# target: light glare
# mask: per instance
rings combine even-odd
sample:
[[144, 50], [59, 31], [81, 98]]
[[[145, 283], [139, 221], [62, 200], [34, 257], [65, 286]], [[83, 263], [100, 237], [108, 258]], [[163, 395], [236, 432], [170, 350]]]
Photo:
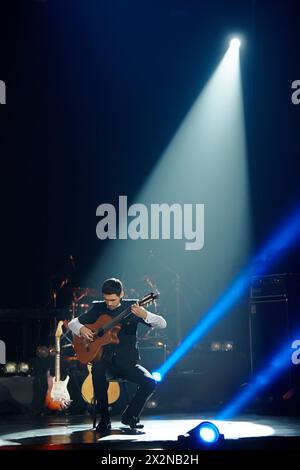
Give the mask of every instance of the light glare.
[[156, 382], [160, 382], [162, 379], [162, 375], [157, 371], [156, 371], [152, 373], [152, 375], [154, 379]]
[[234, 48], [238, 48], [237, 49], [241, 46], [241, 42], [240, 39], [236, 38], [233, 38], [230, 42], [230, 47]]
[[199, 428], [199, 436], [204, 442], [208, 443], [212, 443], [216, 442], [219, 438], [219, 431], [217, 427], [212, 423], [208, 422], [202, 422]]

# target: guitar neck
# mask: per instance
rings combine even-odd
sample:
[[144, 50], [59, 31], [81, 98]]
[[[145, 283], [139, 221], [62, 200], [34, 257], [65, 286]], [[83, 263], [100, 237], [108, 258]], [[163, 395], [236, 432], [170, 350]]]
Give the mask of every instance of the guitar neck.
[[[118, 315], [113, 319], [106, 325], [102, 328], [102, 332], [103, 334], [120, 322], [129, 312], [130, 314], [131, 305], [125, 309]], [[140, 304], [143, 302], [139, 301], [137, 303], [138, 305], [142, 305]]]
[[107, 332], [110, 329], [120, 322], [130, 311], [130, 307], [128, 307], [120, 313], [117, 317], [113, 318], [110, 322], [103, 327], [103, 333]]
[[55, 363], [55, 381], [58, 382], [60, 381], [60, 339], [58, 336], [56, 339], [56, 346]]
[[[105, 333], [116, 325], [124, 318], [129, 314], [130, 314], [132, 304], [130, 306], [125, 308], [122, 312], [105, 325], [98, 330], [97, 332], [98, 336], [103, 336]], [[140, 307], [146, 306], [147, 305], [155, 299], [157, 298], [157, 293], [155, 296], [151, 291], [151, 293], [136, 302]]]

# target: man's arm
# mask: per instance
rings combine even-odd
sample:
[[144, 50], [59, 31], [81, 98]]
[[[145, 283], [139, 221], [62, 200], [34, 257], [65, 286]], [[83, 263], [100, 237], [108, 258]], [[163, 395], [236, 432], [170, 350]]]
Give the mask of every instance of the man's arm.
[[79, 322], [78, 318], [75, 318], [69, 322], [68, 325], [68, 326], [72, 333], [78, 336], [81, 336], [91, 341], [94, 339], [94, 335], [92, 331], [87, 327], [83, 325]]
[[145, 322], [149, 324], [154, 328], [162, 329], [166, 328], [167, 324], [166, 320], [160, 315], [147, 311], [147, 316], [144, 320]]
[[80, 316], [80, 321], [79, 318], [75, 318], [68, 323], [68, 326], [72, 333], [78, 336], [81, 336], [87, 339], [92, 341], [94, 339], [94, 335], [92, 331], [87, 327], [85, 325], [90, 323], [94, 323], [98, 317], [98, 307], [96, 302], [91, 309], [87, 312]]
[[131, 306], [131, 312], [138, 317], [143, 319], [145, 323], [146, 323], [152, 326], [151, 327], [160, 329], [164, 329], [167, 325], [167, 323], [165, 319], [161, 316], [148, 311], [142, 307], [139, 306], [135, 304]]

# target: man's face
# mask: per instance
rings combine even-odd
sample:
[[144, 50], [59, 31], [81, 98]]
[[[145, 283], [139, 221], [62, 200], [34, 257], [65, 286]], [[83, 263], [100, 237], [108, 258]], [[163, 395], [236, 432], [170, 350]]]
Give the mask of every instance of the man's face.
[[123, 296], [123, 292], [122, 291], [120, 296], [119, 296], [115, 294], [103, 294], [103, 298], [108, 308], [108, 309], [112, 310], [116, 309], [119, 305]]

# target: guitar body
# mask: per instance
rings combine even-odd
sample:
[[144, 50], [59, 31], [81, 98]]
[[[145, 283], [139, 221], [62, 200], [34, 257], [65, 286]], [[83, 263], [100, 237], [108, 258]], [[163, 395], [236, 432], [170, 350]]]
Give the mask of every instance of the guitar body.
[[[75, 350], [77, 358], [82, 364], [87, 364], [95, 360], [100, 360], [103, 352], [103, 346], [110, 344], [118, 344], [119, 342], [118, 334], [121, 328], [120, 322], [125, 316], [130, 314], [130, 307], [124, 309], [118, 316], [113, 318], [107, 314], [101, 314], [98, 318], [95, 323], [84, 325], [96, 334], [102, 329], [102, 336], [95, 336], [95, 340], [91, 341], [77, 335], [73, 335], [73, 346]], [[138, 301], [137, 304], [142, 307], [152, 303], [159, 295], [151, 292]]]
[[[86, 378], [82, 385], [81, 392], [83, 399], [88, 403], [92, 404], [94, 396], [94, 391], [92, 379], [91, 369], [91, 365], [89, 364], [88, 363], [88, 368], [89, 374]], [[109, 405], [113, 404], [115, 402], [119, 399], [120, 393], [120, 388], [119, 383], [114, 381], [110, 381], [107, 393], [108, 393], [108, 401]]]
[[64, 381], [56, 381], [54, 376], [53, 378], [48, 371], [47, 375], [48, 387], [47, 393], [45, 399], [45, 405], [48, 409], [53, 410], [60, 410], [65, 409], [69, 406], [71, 401], [69, 393], [67, 387], [69, 381], [69, 377], [68, 375]]
[[[121, 326], [117, 324], [109, 330], [101, 337], [96, 337], [92, 342], [86, 339], [75, 335], [73, 337], [73, 346], [75, 350], [77, 358], [82, 364], [87, 364], [92, 361], [101, 359], [103, 351], [103, 346], [110, 344], [119, 344], [119, 339], [117, 335], [121, 328]], [[111, 322], [113, 318], [106, 314], [101, 314], [95, 323], [91, 324], [84, 325], [95, 332]]]

